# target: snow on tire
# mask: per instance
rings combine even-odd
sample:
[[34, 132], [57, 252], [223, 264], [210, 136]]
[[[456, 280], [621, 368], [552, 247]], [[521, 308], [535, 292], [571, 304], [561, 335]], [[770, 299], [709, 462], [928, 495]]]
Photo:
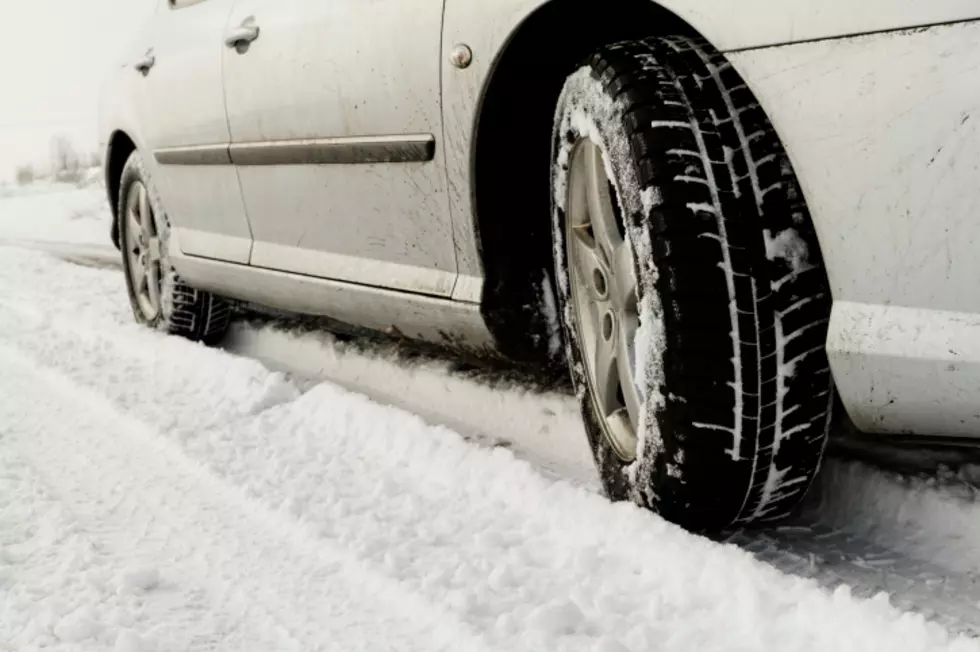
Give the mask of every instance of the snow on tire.
[[[567, 80], [556, 110], [552, 168], [554, 250], [567, 354], [596, 461], [607, 493], [614, 499], [631, 499], [692, 530], [711, 530], [784, 517], [807, 491], [819, 466], [829, 427], [833, 388], [824, 347], [831, 300], [816, 236], [792, 167], [775, 132], [750, 90], [723, 56], [702, 41], [673, 36], [605, 46]], [[621, 373], [615, 397], [601, 402], [594, 368], [600, 368], [587, 338], [589, 310], [608, 285], [598, 272], [592, 282], [579, 270], [576, 237], [592, 238], [593, 222], [571, 214], [592, 211], [592, 199], [578, 200], [577, 161], [582, 146], [600, 150], [618, 228], [631, 256], [638, 326], [625, 346], [632, 373]], [[634, 430], [635, 450], [616, 444], [610, 415], [624, 421], [631, 391], [641, 398], [627, 421]], [[617, 396], [625, 406], [614, 413]], [[577, 200], [588, 209], [573, 209]]]
[[[211, 293], [195, 289], [181, 282], [170, 262], [168, 255], [170, 224], [140, 153], [135, 150], [126, 162], [121, 175], [118, 212], [119, 218], [119, 237], [127, 289], [134, 315], [138, 322], [169, 334], [178, 335], [194, 341], [217, 342], [225, 335], [230, 322], [231, 306], [227, 301]], [[140, 264], [147, 270], [153, 268], [153, 273], [145, 276], [151, 280], [138, 287], [139, 278], [143, 273], [137, 268]], [[135, 197], [135, 207], [129, 202]], [[141, 231], [140, 236], [134, 236], [137, 230]], [[153, 285], [156, 293], [148, 287]]]

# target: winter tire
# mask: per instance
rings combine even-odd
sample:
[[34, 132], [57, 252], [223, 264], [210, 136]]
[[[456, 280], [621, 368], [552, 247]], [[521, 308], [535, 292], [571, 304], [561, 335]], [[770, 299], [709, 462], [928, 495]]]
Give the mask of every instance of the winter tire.
[[747, 86], [723, 56], [701, 41], [673, 36], [605, 46], [566, 81], [556, 112], [552, 167], [554, 249], [558, 290], [569, 364], [604, 487], [612, 499], [630, 499], [691, 530], [709, 531], [785, 517], [805, 494], [818, 469], [827, 435], [833, 397], [825, 344], [831, 301], [817, 239], [795, 175], [774, 129]]
[[134, 152], [127, 161], [121, 174], [118, 212], [120, 243], [128, 293], [135, 318], [140, 323], [167, 333], [181, 336], [194, 341], [216, 342], [223, 337], [229, 325], [230, 307], [226, 301], [210, 293], [194, 289], [181, 282], [170, 263], [168, 255], [169, 235], [169, 224], [139, 152]]

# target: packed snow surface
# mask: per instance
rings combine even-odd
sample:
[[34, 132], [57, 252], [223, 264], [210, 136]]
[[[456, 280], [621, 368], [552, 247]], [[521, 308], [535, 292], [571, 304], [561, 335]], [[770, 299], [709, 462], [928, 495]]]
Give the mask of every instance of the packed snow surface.
[[86, 245], [108, 245], [111, 217], [104, 186], [97, 181], [82, 187], [70, 184], [57, 184], [39, 183], [23, 187], [10, 186], [0, 187], [0, 242], [7, 241]]
[[120, 272], [72, 265], [35, 251], [0, 247], [0, 479], [0, 649], [109, 650], [628, 650], [974, 650], [980, 645], [890, 605], [886, 596], [861, 601], [846, 588], [828, 592], [813, 581], [783, 574], [739, 548], [696, 537], [628, 504], [611, 504], [587, 487], [548, 475], [504, 449], [475, 445], [448, 428], [429, 426], [417, 416], [326, 383], [300, 382], [250, 360], [144, 330], [132, 324]]

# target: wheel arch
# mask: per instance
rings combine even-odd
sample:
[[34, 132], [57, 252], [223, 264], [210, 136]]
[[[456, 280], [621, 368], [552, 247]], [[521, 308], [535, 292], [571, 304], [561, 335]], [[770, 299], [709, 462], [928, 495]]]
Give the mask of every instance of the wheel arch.
[[550, 160], [553, 114], [565, 79], [591, 52], [608, 43], [651, 36], [673, 34], [701, 36], [696, 29], [669, 10], [649, 0], [611, 0], [599, 13], [589, 0], [551, 0], [538, 7], [516, 26], [495, 56], [477, 104], [471, 155], [473, 216], [479, 254], [485, 278], [481, 310], [502, 354], [526, 363], [553, 360], [555, 352], [549, 346], [553, 326], [542, 308], [542, 284], [554, 278], [550, 226]]
[[124, 131], [117, 130], [112, 133], [107, 142], [104, 160], [105, 186], [112, 216], [111, 238], [114, 245], [119, 248], [119, 234], [118, 211], [121, 175], [126, 162], [136, 147], [135, 141]]

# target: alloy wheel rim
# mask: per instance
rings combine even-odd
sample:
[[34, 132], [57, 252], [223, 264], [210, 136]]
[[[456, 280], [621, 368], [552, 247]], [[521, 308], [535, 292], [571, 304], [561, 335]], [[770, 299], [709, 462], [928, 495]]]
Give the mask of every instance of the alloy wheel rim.
[[161, 309], [161, 261], [160, 243], [146, 186], [141, 182], [137, 181], [130, 186], [125, 207], [126, 231], [126, 254], [128, 258], [128, 269], [133, 293], [138, 307], [145, 321], [152, 321], [159, 316]]
[[626, 239], [615, 190], [608, 177], [602, 149], [590, 139], [582, 139], [573, 147], [568, 181], [565, 234], [570, 283], [570, 298], [591, 397], [604, 434], [618, 457], [627, 462], [636, 459], [637, 431], [642, 405], [641, 394], [635, 382], [635, 339], [639, 324], [636, 272], [632, 254]]

